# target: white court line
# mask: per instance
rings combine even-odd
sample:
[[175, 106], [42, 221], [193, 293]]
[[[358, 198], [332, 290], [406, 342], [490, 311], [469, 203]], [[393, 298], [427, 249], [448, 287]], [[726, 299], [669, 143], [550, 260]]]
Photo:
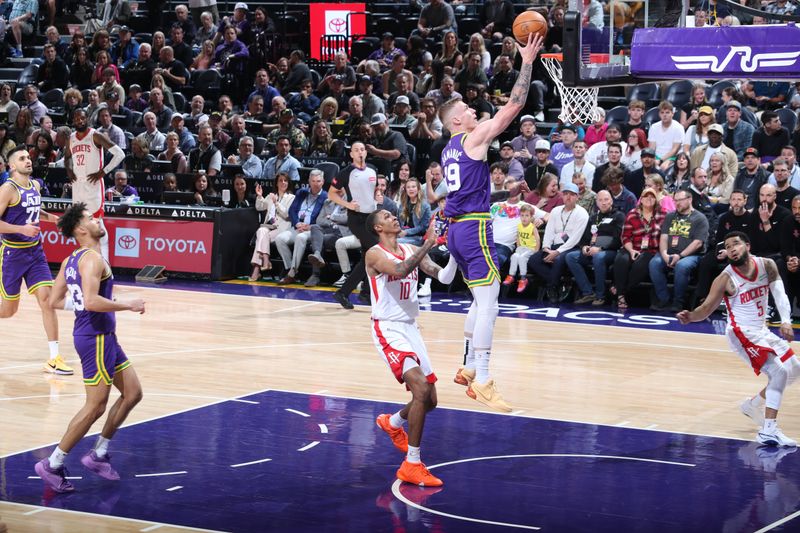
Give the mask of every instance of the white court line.
[[147, 477], [156, 477], [163, 476], [180, 475], [187, 474], [187, 471], [177, 471], [173, 472], [154, 473], [144, 474], [137, 474], [134, 476], [138, 478]]
[[[696, 467], [693, 464], [634, 457], [600, 455], [584, 454], [523, 454], [521, 455], [512, 455], [481, 457], [462, 459], [429, 466], [429, 470], [452, 465], [487, 460], [554, 457], [561, 458], [581, 458], [614, 459], [671, 465], [675, 466]], [[446, 517], [476, 523], [530, 530], [540, 530], [540, 527], [529, 525], [499, 522], [479, 519], [446, 513], [420, 505], [406, 498], [400, 491], [401, 481], [397, 479], [392, 486], [393, 495], [404, 503], [419, 510]]]
[[250, 404], [257, 405], [260, 403], [255, 401], [236, 399], [232, 399], [234, 400], [229, 400], [233, 402], [234, 402]]
[[328, 428], [326, 424], [318, 424], [318, 425], [320, 429], [321, 433], [326, 434], [328, 433]]
[[510, 416], [516, 416], [521, 414], [525, 412], [525, 410], [517, 410], [510, 413], [509, 412]]
[[165, 490], [171, 492], [179, 490], [183, 488], [184, 487], [179, 485], [177, 486], [171, 487]]
[[[238, 399], [244, 396], [250, 396], [267, 392], [272, 389], [269, 388], [258, 391], [242, 394], [238, 396], [183, 409], [172, 413], [161, 415], [133, 422], [126, 423], [124, 427], [130, 427], [172, 416], [181, 414], [196, 410], [220, 404], [234, 399]], [[37, 446], [6, 454], [0, 455], [0, 459], [50, 446], [56, 445], [60, 441], [56, 441], [48, 444]], [[99, 434], [99, 431], [88, 433], [85, 437], [90, 437]]]
[[328, 392], [328, 390], [327, 389], [324, 389], [314, 392], [314, 394], [324, 394]]
[[310, 415], [301, 411], [296, 410], [288, 408], [286, 408], [285, 411], [302, 416], [303, 417], [310, 417]]
[[145, 528], [141, 529], [140, 532], [144, 533], [148, 532], [153, 531], [162, 527], [164, 526], [161, 524], [155, 524], [155, 525]]
[[316, 446], [321, 443], [318, 441], [314, 441], [309, 444], [305, 446], [298, 449], [297, 451], [302, 452], [306, 451]]
[[646, 427], [643, 429], [650, 430], [654, 429], [658, 427], [658, 424], [652, 424]]
[[[70, 480], [80, 480], [84, 479], [80, 476], [65, 476], [64, 480], [65, 479]], [[39, 480], [42, 479], [38, 476], [28, 476], [27, 479], [34, 479]]]
[[230, 467], [235, 468], [257, 464], [268, 462], [272, 460], [271, 458], [267, 458], [263, 459], [242, 463], [230, 465]]
[[4, 501], [1, 504], [9, 504], [48, 511], [71, 514], [94, 518], [101, 517], [107, 520], [112, 520], [120, 522], [127, 522], [150, 526], [157, 525], [160, 527], [166, 526], [171, 528], [196, 532], [213, 533], [228, 533], [221, 530], [213, 530], [195, 527], [186, 526], [175, 524], [153, 522], [152, 520], [146, 520], [109, 515], [51, 507], [47, 507], [16, 502]]
[[29, 516], [37, 514], [43, 512], [47, 510], [46, 508], [40, 508], [38, 509], [34, 509], [34, 510], [23, 513], [21, 513], [25, 516]]
[[[522, 414], [517, 416], [525, 418], [588, 425], [592, 425], [602, 427], [616, 427], [614, 424], [574, 419], [551, 418], [540, 416]], [[743, 438], [727, 436], [676, 431], [664, 429], [657, 429], [656, 432], [680, 435], [685, 435], [738, 441], [745, 442], [752, 442], [752, 438]], [[349, 396], [333, 394], [325, 394], [329, 397], [399, 405], [404, 405], [408, 402], [399, 402], [376, 398], [372, 398], [357, 396]], [[477, 413], [496, 416], [512, 416], [508, 413], [493, 411], [477, 411], [474, 409], [450, 406], [442, 406], [441, 404], [436, 408], [471, 413]], [[311, 395], [311, 393], [301, 391], [271, 388], [270, 391], [301, 395]], [[629, 426], [624, 429], [647, 431], [643, 427]], [[463, 339], [459, 342], [463, 344]]]
[[614, 425], [618, 427], [622, 427], [626, 426], [631, 422], [626, 420], [624, 421], [622, 421]]
[[784, 518], [772, 523], [765, 527], [755, 532], [756, 533], [763, 533], [771, 530], [775, 528], [800, 516], [800, 511], [798, 511]]

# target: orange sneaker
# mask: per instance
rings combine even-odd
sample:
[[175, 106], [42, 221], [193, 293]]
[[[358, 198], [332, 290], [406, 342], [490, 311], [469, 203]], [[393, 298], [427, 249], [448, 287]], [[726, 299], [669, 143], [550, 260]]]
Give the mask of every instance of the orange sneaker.
[[438, 487], [443, 485], [443, 481], [432, 475], [428, 470], [423, 463], [411, 463], [405, 460], [397, 472], [397, 478], [405, 482], [415, 485], [426, 487]]
[[523, 278], [519, 280], [516, 291], [518, 292], [516, 293], [521, 293], [525, 291], [527, 287], [529, 282], [527, 278]]
[[454, 378], [454, 382], [460, 385], [467, 386], [475, 379], [476, 372], [475, 369], [469, 369], [464, 367], [460, 367], [457, 372]]
[[382, 414], [377, 417], [376, 424], [385, 432], [389, 435], [395, 447], [404, 453], [408, 453], [408, 438], [407, 434], [403, 428], [395, 428], [391, 426], [390, 421], [391, 414]]
[[513, 284], [515, 280], [514, 276], [508, 275], [507, 275], [503, 281], [502, 284], [507, 286]]

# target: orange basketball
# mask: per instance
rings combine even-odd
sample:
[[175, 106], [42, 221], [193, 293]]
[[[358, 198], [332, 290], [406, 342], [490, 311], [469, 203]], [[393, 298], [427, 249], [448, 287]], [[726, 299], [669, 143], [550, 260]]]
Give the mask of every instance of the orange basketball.
[[548, 24], [546, 19], [537, 11], [525, 11], [516, 17], [513, 23], [512, 28], [513, 34], [517, 41], [524, 46], [527, 44], [529, 34], [533, 33], [537, 33], [544, 38], [548, 30]]

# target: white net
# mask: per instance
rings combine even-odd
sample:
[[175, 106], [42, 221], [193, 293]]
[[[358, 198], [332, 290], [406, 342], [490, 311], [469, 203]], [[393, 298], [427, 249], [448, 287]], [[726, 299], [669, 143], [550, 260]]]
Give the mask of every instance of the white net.
[[564, 123], [575, 124], [589, 124], [594, 121], [598, 95], [598, 88], [570, 87], [565, 86], [562, 80], [563, 75], [561, 61], [553, 57], [542, 57], [542, 61], [555, 84], [561, 99], [561, 111], [558, 118]]

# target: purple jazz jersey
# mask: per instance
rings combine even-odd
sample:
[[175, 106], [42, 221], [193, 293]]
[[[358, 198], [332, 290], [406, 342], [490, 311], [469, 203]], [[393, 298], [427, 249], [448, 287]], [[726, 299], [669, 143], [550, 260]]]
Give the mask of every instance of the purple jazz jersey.
[[485, 161], [477, 161], [472, 159], [466, 154], [463, 143], [467, 133], [458, 133], [453, 135], [442, 153], [441, 159], [444, 176], [448, 189], [447, 199], [444, 214], [448, 217], [457, 217], [471, 213], [488, 213], [490, 206], [491, 183], [488, 165]]
[[[116, 324], [114, 312], [97, 312], [87, 311], [84, 307], [84, 298], [82, 288], [82, 278], [79, 268], [80, 262], [88, 254], [98, 253], [87, 248], [79, 248], [72, 253], [67, 260], [64, 271], [68, 295], [73, 301], [74, 305], [75, 317], [73, 336], [93, 336], [114, 333]], [[99, 295], [109, 300], [113, 299], [113, 277], [108, 266], [107, 272], [100, 282]]]
[[[23, 187], [10, 179], [6, 183], [11, 185], [17, 190], [18, 198], [15, 203], [10, 203], [0, 219], [8, 224], [24, 226], [28, 224], [37, 225], [39, 224], [41, 201], [41, 196], [31, 181], [27, 187]], [[31, 247], [37, 245], [40, 241], [40, 236], [29, 237], [19, 233], [6, 233], [2, 234], [2, 242], [10, 247], [17, 248]]]

